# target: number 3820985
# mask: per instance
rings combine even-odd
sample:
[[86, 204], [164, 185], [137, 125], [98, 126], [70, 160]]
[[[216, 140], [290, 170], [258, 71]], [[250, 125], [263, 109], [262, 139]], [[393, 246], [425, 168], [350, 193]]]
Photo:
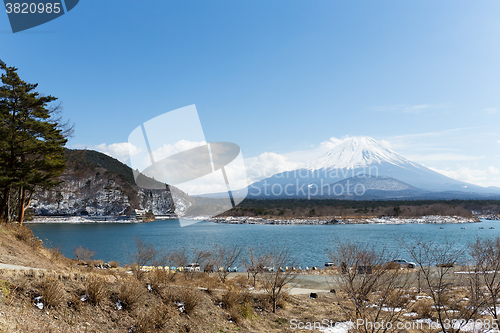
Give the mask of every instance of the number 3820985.
[[6, 3], [6, 12], [9, 14], [13, 13], [18, 14], [18, 13], [23, 14], [27, 14], [32, 13], [30, 14], [38, 13], [40, 14], [45, 13], [49, 13], [47, 14], [53, 13], [58, 14], [61, 10], [60, 3]]

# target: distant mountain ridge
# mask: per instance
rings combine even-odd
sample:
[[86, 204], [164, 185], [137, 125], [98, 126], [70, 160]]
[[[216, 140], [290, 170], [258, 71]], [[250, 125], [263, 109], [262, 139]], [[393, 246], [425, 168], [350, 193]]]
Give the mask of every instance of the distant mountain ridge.
[[[340, 198], [361, 199], [402, 197], [407, 198], [417, 197], [422, 198], [428, 197], [439, 198], [441, 192], [443, 198], [500, 197], [500, 189], [492, 187], [486, 188], [452, 179], [405, 158], [371, 138], [365, 137], [352, 137], [344, 140], [329, 151], [311, 162], [304, 168], [279, 173], [250, 185], [248, 189], [248, 198], [298, 198], [303, 197], [328, 198], [335, 197]], [[351, 194], [346, 194], [349, 178], [352, 185], [364, 188], [363, 195]], [[324, 193], [327, 188], [337, 188], [337, 192], [333, 195]], [[237, 196], [245, 191], [234, 191], [233, 195]], [[339, 192], [342, 186], [345, 192]], [[321, 194], [315, 194], [317, 189]]]

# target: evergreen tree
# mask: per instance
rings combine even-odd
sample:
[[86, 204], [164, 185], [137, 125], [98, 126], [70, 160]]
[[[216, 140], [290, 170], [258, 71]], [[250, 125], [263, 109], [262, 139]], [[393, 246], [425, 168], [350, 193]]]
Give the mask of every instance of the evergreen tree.
[[18, 223], [23, 223], [25, 209], [29, 206], [32, 195], [37, 188], [50, 188], [58, 183], [57, 178], [65, 169], [64, 146], [72, 129], [65, 129], [65, 124], [60, 124], [60, 118], [55, 117], [58, 108], [49, 108], [49, 104], [58, 98], [51, 96], [42, 96], [35, 91], [38, 85], [27, 83], [19, 78], [16, 67], [9, 67], [0, 60], [0, 69], [4, 71], [1, 77], [2, 85], [0, 89], [0, 189], [1, 193], [0, 214], [0, 219], [10, 222], [12, 209], [11, 205], [16, 205]]

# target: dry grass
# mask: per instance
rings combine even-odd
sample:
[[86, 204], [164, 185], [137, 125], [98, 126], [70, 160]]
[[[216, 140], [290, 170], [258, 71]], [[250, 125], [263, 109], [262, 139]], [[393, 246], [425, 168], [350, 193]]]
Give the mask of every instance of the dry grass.
[[418, 314], [419, 318], [434, 318], [434, 310], [432, 307], [433, 303], [429, 300], [419, 300], [414, 304], [413, 308], [413, 312], [415, 312]]
[[200, 302], [200, 292], [196, 289], [186, 288], [182, 288], [180, 295], [181, 300], [184, 304], [184, 312], [188, 314], [192, 314], [197, 306]]
[[46, 306], [53, 307], [57, 307], [64, 303], [66, 299], [66, 293], [63, 286], [61, 282], [53, 278], [45, 278], [42, 284], [42, 292], [43, 302]]
[[174, 303], [180, 308], [182, 308], [182, 312], [186, 314], [192, 314], [197, 307], [201, 300], [202, 296], [201, 292], [196, 288], [192, 288], [186, 286], [182, 287], [169, 287], [165, 288], [162, 294], [162, 299], [165, 304]]
[[283, 291], [277, 301], [277, 307], [284, 309], [286, 308], [291, 299], [291, 297], [287, 292]]
[[146, 295], [147, 291], [145, 287], [139, 282], [136, 279], [130, 278], [122, 281], [119, 290], [119, 299], [124, 305], [126, 309], [132, 309], [136, 305], [137, 305], [143, 301]]
[[134, 332], [143, 333], [156, 332], [160, 329], [164, 328], [167, 321], [172, 315], [171, 310], [164, 305], [159, 305], [140, 313], [137, 318], [134, 324]]
[[86, 282], [85, 286], [86, 294], [88, 295], [91, 302], [96, 305], [100, 304], [108, 298], [109, 294], [109, 290], [106, 282], [104, 278], [96, 275], [91, 275]]
[[232, 291], [228, 291], [222, 295], [222, 299], [221, 300], [223, 308], [228, 309], [234, 308], [240, 304], [239, 293]]
[[149, 283], [153, 291], [158, 293], [162, 291], [169, 283], [173, 278], [173, 275], [166, 271], [161, 269], [157, 269], [149, 273], [148, 277]]
[[10, 227], [13, 231], [14, 236], [20, 241], [26, 244], [31, 247], [41, 247], [43, 243], [42, 242], [39, 238], [34, 236], [32, 230], [22, 225], [16, 225], [11, 225]]
[[[223, 294], [219, 302], [223, 309], [228, 310], [230, 315], [230, 319], [236, 323], [242, 323], [246, 319], [251, 319], [254, 313], [252, 304], [254, 299], [250, 293], [246, 292], [242, 292], [230, 290]], [[260, 303], [259, 299], [256, 303]]]

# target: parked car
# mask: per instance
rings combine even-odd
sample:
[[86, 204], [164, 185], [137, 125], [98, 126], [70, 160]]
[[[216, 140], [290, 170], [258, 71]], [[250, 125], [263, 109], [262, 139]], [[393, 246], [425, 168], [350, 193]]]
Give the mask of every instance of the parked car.
[[197, 263], [191, 263], [184, 267], [184, 271], [191, 272], [199, 272], [200, 270], [200, 265]]
[[411, 268], [415, 268], [417, 266], [414, 262], [410, 262], [403, 259], [396, 259], [392, 261], [391, 260], [390, 264], [396, 264], [400, 266], [401, 267]]

